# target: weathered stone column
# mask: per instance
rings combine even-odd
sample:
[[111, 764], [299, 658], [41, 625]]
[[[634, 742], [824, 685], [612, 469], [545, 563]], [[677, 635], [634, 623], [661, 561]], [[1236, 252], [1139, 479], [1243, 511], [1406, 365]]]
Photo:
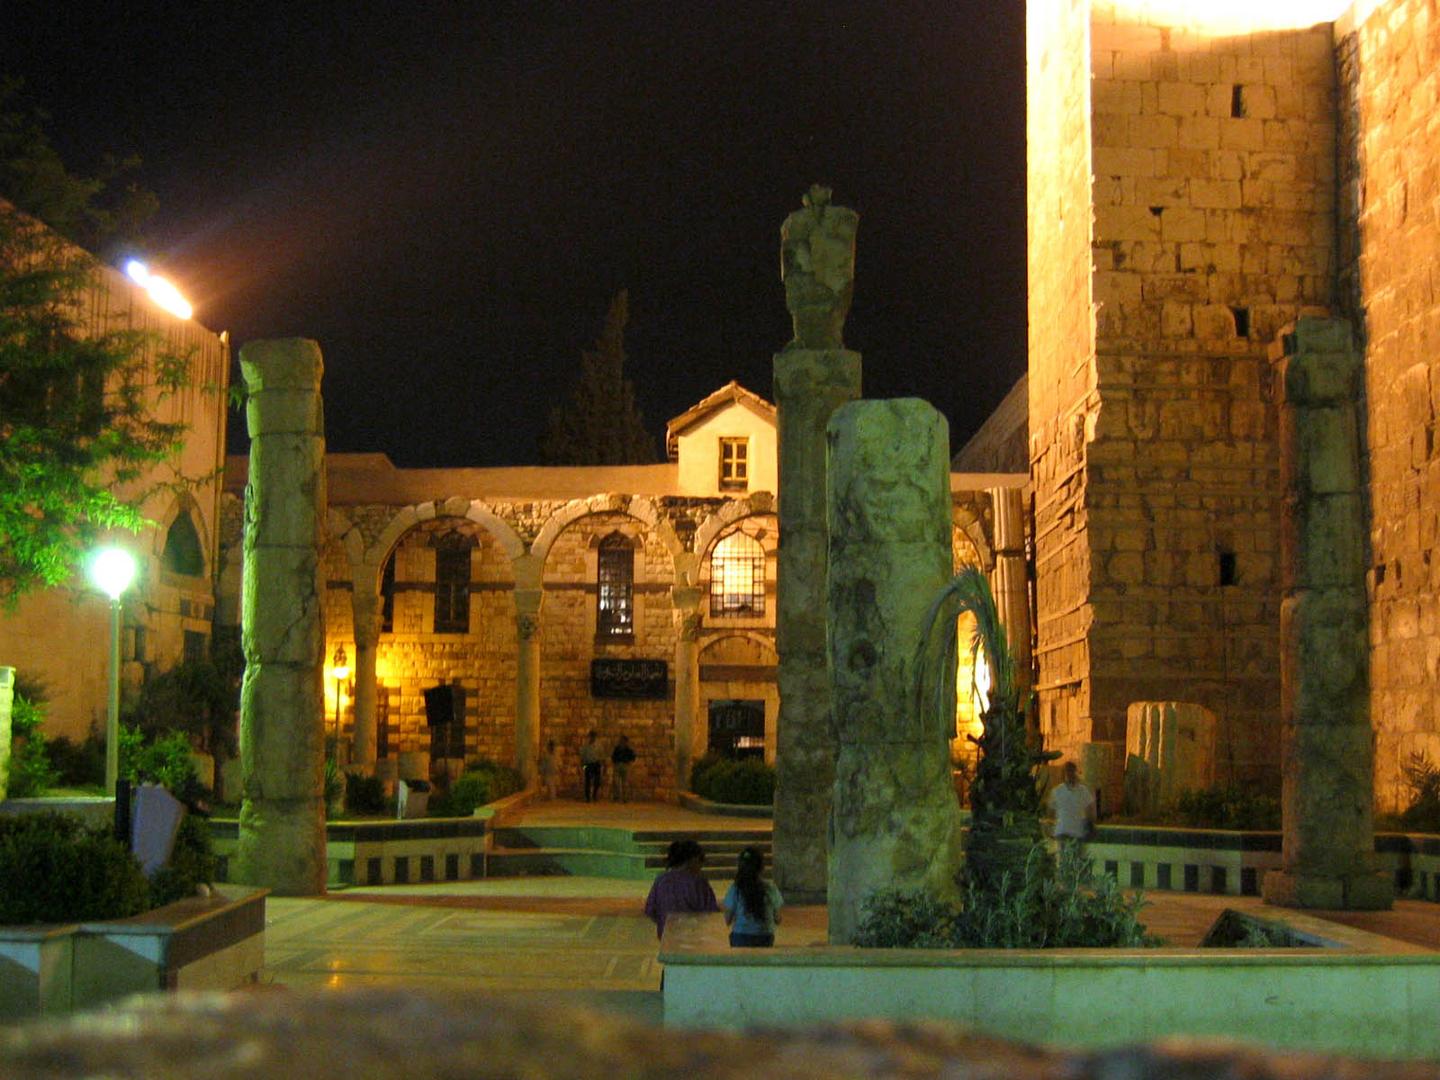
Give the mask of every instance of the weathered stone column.
[[880, 888], [923, 889], [945, 899], [958, 899], [957, 873], [961, 855], [960, 811], [950, 776], [949, 740], [953, 734], [955, 658], [927, 653], [930, 673], [942, 683], [927, 688], [926, 702], [937, 688], [950, 703], [946, 717], [916, 711], [917, 656], [928, 608], [952, 576], [948, 427], [943, 417], [924, 400], [899, 400], [850, 403], [837, 410], [829, 425], [829, 648], [834, 726], [838, 750], [831, 807], [828, 906], [831, 943], [850, 943], [867, 897]]
[[6, 797], [8, 788], [8, 774], [12, 745], [12, 713], [14, 686], [14, 668], [9, 666], [0, 666], [0, 801]]
[[1368, 707], [1368, 613], [1365, 589], [1366, 548], [1357, 415], [1362, 369], [1348, 321], [1304, 317], [1282, 339], [1280, 444], [1285, 489], [1281, 625], [1283, 863], [1264, 878], [1263, 893], [1267, 903], [1304, 908], [1381, 909], [1391, 906], [1394, 886], [1375, 871], [1373, 823], [1373, 734]]
[[354, 684], [354, 726], [352, 750], [352, 762], [367, 774], [373, 773], [377, 754], [377, 651], [381, 622], [380, 598], [374, 587], [369, 567], [362, 569], [365, 580], [355, 580], [352, 595], [352, 612], [356, 650]]
[[990, 490], [994, 525], [994, 547], [995, 563], [992, 575], [992, 590], [1014, 662], [1021, 702], [1027, 698], [1031, 680], [1031, 627], [1024, 533], [1025, 508], [1023, 490], [1018, 488], [995, 488]]
[[248, 393], [247, 421], [251, 442], [245, 513], [242, 642], [246, 663], [241, 702], [241, 749], [243, 795], [233, 876], [239, 882], [268, 886], [281, 895], [323, 894], [327, 873], [323, 793], [323, 664], [324, 660], [323, 585], [319, 556], [325, 513], [323, 409], [319, 390], [323, 366], [319, 345], [303, 338], [253, 342], [241, 349], [241, 366]]
[[541, 739], [540, 726], [540, 613], [543, 595], [541, 588], [516, 588], [515, 595], [518, 656], [517, 661], [515, 754], [515, 766], [528, 784], [536, 781]]
[[857, 214], [847, 208], [830, 205], [830, 189], [813, 184], [800, 210], [789, 215], [781, 227], [782, 280], [795, 336], [774, 359], [774, 392], [777, 405], [778, 499], [777, 605], [776, 634], [780, 704], [777, 720], [773, 850], [776, 883], [790, 902], [811, 903], [823, 901], [827, 884], [825, 835], [834, 770], [835, 747], [831, 728], [826, 646], [825, 601], [827, 555], [825, 427], [836, 407], [860, 397], [861, 357], [843, 346], [843, 327], [853, 293]]
[[695, 741], [699, 709], [699, 634], [701, 619], [699, 612], [702, 590], [697, 587], [676, 585], [672, 590], [676, 636], [674, 663], [675, 694], [674, 713], [676, 791], [688, 791], [691, 767], [697, 755]]

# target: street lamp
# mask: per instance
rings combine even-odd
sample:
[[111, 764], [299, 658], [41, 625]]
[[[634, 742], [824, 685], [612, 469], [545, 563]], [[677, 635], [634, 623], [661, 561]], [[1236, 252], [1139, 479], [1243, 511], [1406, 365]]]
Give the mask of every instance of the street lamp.
[[350, 673], [347, 654], [342, 642], [337, 646], [332, 658], [332, 674], [336, 681], [334, 753], [338, 763], [341, 729], [341, 696], [343, 683]]
[[106, 758], [105, 791], [113, 796], [116, 791], [119, 761], [119, 692], [121, 596], [134, 579], [137, 567], [133, 556], [123, 548], [111, 547], [98, 550], [89, 562], [89, 579], [111, 599], [111, 643], [109, 673], [109, 691], [106, 736]]

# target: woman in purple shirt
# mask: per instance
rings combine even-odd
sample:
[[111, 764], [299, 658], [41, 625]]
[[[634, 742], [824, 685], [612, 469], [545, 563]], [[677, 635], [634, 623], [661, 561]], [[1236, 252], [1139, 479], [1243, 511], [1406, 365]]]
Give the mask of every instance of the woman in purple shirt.
[[671, 842], [666, 859], [667, 870], [655, 879], [647, 897], [644, 911], [657, 925], [657, 938], [662, 936], [668, 915], [683, 912], [701, 913], [717, 912], [719, 908], [713, 889], [701, 872], [705, 857], [703, 850], [698, 842], [688, 839]]

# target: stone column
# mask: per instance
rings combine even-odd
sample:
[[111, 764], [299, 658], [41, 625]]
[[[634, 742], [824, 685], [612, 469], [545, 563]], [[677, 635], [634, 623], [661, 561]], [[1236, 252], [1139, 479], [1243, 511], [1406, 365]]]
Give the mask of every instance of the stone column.
[[861, 357], [857, 352], [842, 350], [787, 350], [774, 357], [774, 389], [778, 410], [778, 477], [777, 628], [779, 709], [777, 732], [773, 846], [775, 882], [789, 903], [823, 902], [827, 885], [825, 838], [836, 751], [829, 723], [829, 677], [827, 672], [825, 602], [828, 530], [825, 515], [825, 429], [834, 409], [861, 396]]
[[699, 634], [701, 622], [699, 606], [703, 593], [698, 587], [677, 585], [672, 590], [676, 636], [674, 663], [675, 695], [674, 714], [676, 791], [688, 791], [691, 766], [697, 756], [695, 742], [699, 710]]
[[9, 666], [0, 666], [0, 801], [6, 798], [8, 786], [8, 774], [12, 745], [12, 711], [14, 687], [14, 668]]
[[992, 590], [1014, 662], [1020, 700], [1025, 702], [1030, 688], [1032, 659], [1030, 611], [1024, 533], [1025, 508], [1023, 490], [1018, 488], [995, 488], [990, 490], [994, 525], [994, 546], [995, 562], [992, 577]]
[[233, 876], [236, 881], [270, 887], [279, 895], [323, 894], [327, 873], [323, 794], [324, 718], [323, 673], [324, 654], [323, 585], [319, 555], [326, 509], [323, 420], [320, 386], [323, 364], [318, 344], [302, 338], [251, 342], [241, 350], [241, 367], [248, 394], [247, 421], [251, 442], [245, 509], [242, 642], [246, 663], [241, 702], [241, 749], [243, 795]]
[[949, 745], [954, 723], [955, 657], [927, 650], [925, 668], [940, 684], [927, 686], [922, 700], [933, 702], [936, 689], [949, 704], [947, 716], [916, 709], [917, 658], [928, 608], [952, 576], [948, 425], [926, 401], [907, 399], [852, 403], [837, 410], [829, 425], [829, 658], [837, 751], [829, 835], [829, 926], [831, 943], [850, 943], [867, 897], [881, 888], [922, 889], [945, 900], [958, 900], [957, 873], [961, 855], [960, 811], [951, 779]]
[[1262, 892], [1267, 903], [1292, 907], [1373, 910], [1391, 906], [1394, 886], [1375, 871], [1373, 823], [1373, 734], [1368, 707], [1368, 612], [1365, 588], [1366, 546], [1357, 413], [1363, 367], [1347, 321], [1304, 317], [1282, 338], [1280, 443], [1284, 492], [1281, 650], [1283, 869], [1266, 874]]
[[543, 592], [538, 588], [516, 588], [515, 595], [518, 656], [517, 661], [515, 752], [515, 766], [528, 784], [535, 782], [541, 745], [540, 718], [540, 613]]
[[373, 774], [377, 755], [377, 650], [381, 624], [380, 598], [374, 587], [373, 575], [370, 567], [363, 567], [360, 572], [363, 580], [355, 580], [352, 595], [352, 611], [356, 652], [354, 674], [354, 724], [352, 762], [368, 774]]

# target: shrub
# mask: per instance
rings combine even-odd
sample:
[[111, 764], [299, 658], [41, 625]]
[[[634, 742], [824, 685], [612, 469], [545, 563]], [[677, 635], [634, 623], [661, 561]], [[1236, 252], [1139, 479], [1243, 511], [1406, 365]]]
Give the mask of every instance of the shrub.
[[161, 784], [182, 801], [193, 802], [207, 793], [198, 782], [191, 756], [190, 738], [185, 732], [174, 731], [160, 735], [148, 742], [137, 728], [126, 725], [121, 728], [119, 743], [119, 775], [135, 784], [146, 783]]
[[71, 787], [102, 786], [104, 781], [105, 761], [105, 750], [103, 737], [92, 731], [83, 742], [77, 743], [64, 735], [47, 740], [46, 748], [51, 762], [59, 774], [58, 784]]
[[468, 764], [465, 772], [452, 783], [448, 791], [432, 796], [428, 808], [429, 816], [447, 816], [462, 817], [471, 816], [475, 809], [521, 790], [523, 786], [523, 778], [513, 768], [484, 759], [476, 759]]
[[962, 901], [958, 907], [919, 891], [883, 890], [867, 899], [855, 940], [858, 945], [874, 947], [949, 948], [1021, 948], [1132, 947], [1154, 944], [1137, 917], [1145, 902], [1141, 893], [1128, 898], [1110, 876], [1094, 877], [1088, 857], [1076, 846], [1063, 847], [1058, 867], [1043, 842], [1031, 845], [1020, 875], [1007, 872], [983, 887], [971, 876], [963, 888]]
[[7, 793], [10, 798], [28, 798], [42, 795], [59, 781], [59, 773], [51, 766], [45, 734], [40, 730], [44, 720], [44, 708], [40, 701], [16, 692], [13, 698], [11, 723], [12, 735], [12, 751], [8, 766]]
[[1281, 827], [1281, 810], [1279, 801], [1275, 796], [1237, 786], [1216, 785], [1211, 788], [1181, 792], [1169, 817], [1189, 827], [1202, 828], [1245, 830], [1273, 830]]
[[53, 812], [0, 817], [0, 924], [74, 921], [128, 917], [147, 908], [149, 886], [135, 857], [105, 829], [88, 829], [77, 819]]
[[692, 789], [697, 795], [715, 802], [745, 805], [765, 805], [773, 802], [775, 783], [775, 771], [760, 758], [730, 759], [722, 758], [704, 771], [692, 771]]
[[345, 805], [349, 812], [359, 814], [376, 814], [385, 812], [388, 808], [388, 801], [385, 796], [383, 781], [378, 777], [351, 773], [345, 776]]
[[1399, 823], [1403, 828], [1432, 833], [1440, 833], [1440, 768], [1433, 764], [1422, 751], [1410, 754], [1402, 769], [1402, 773], [1411, 793], [1411, 801], [1399, 816]]
[[733, 759], [711, 751], [693, 763], [690, 778], [690, 790], [699, 794], [700, 786], [704, 783], [703, 777], [712, 770], [720, 766], [730, 763]]
[[199, 886], [211, 884], [215, 875], [216, 865], [208, 823], [204, 817], [188, 813], [181, 821], [171, 858], [168, 864], [155, 872], [149, 883], [149, 906], [157, 907], [197, 894]]
[[235, 715], [239, 702], [239, 673], [223, 671], [209, 660], [184, 661], [167, 671], [147, 678], [136, 696], [127, 702], [122, 719], [125, 723], [137, 727], [148, 737], [157, 738], [172, 732], [182, 732], [193, 737], [200, 748], [216, 756], [233, 757], [237, 751]]

